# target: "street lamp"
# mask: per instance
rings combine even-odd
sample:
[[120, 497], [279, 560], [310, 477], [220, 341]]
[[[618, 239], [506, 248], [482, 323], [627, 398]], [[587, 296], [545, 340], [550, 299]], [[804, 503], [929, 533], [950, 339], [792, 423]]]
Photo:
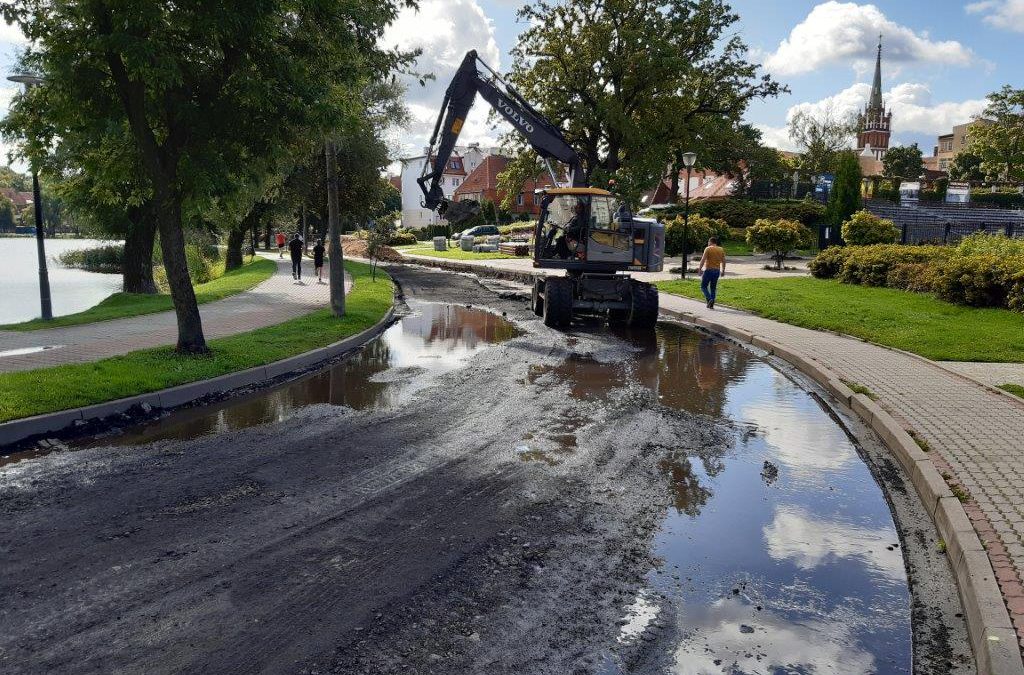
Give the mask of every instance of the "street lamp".
[[686, 279], [687, 263], [688, 222], [690, 190], [690, 180], [691, 172], [696, 160], [696, 154], [692, 152], [687, 152], [682, 155], [682, 160], [686, 170], [686, 181], [684, 203], [684, 228], [682, 250], [681, 279]]
[[792, 175], [793, 181], [793, 197], [795, 200], [798, 196], [798, 189], [799, 175], [800, 177], [799, 171], [795, 170]]
[[[39, 268], [39, 279], [41, 310], [41, 319], [46, 320], [52, 320], [52, 307], [45, 252], [41, 192], [36, 168], [33, 162], [32, 170], [34, 210], [36, 229], [37, 252]], [[26, 95], [32, 87], [43, 83], [44, 79], [40, 76], [28, 73], [21, 73], [8, 76], [9, 81], [24, 84]]]

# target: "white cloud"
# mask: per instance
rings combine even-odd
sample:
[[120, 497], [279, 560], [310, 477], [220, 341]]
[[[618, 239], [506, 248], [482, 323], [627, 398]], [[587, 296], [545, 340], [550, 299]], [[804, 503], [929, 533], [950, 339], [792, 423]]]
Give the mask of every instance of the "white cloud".
[[851, 2], [843, 3], [831, 0], [814, 7], [805, 19], [794, 27], [787, 38], [782, 41], [775, 52], [765, 56], [764, 67], [778, 75], [788, 75], [809, 72], [831, 63], [851, 63], [857, 72], [863, 73], [875, 57], [878, 34], [883, 34], [883, 56], [889, 63], [927, 62], [966, 66], [975, 60], [974, 52], [957, 41], [932, 41], [926, 32], [918, 32], [889, 20], [875, 5], [862, 5]]
[[969, 4], [965, 8], [968, 13], [982, 15], [982, 20], [987, 24], [996, 28], [1018, 32], [1024, 32], [1024, 0], [986, 0]]
[[[440, 110], [444, 92], [469, 49], [476, 49], [480, 57], [493, 68], [500, 69], [501, 63], [493, 25], [476, 0], [422, 0], [417, 9], [404, 9], [382, 38], [385, 45], [407, 49], [419, 48], [423, 51], [416, 64], [417, 72], [434, 74], [435, 79], [422, 86], [413, 78], [406, 78], [408, 90], [405, 99], [410, 108], [412, 122], [395, 140], [401, 156], [419, 155], [428, 140]], [[475, 142], [494, 145], [497, 134], [487, 125], [487, 106], [478, 101], [469, 115], [459, 140], [460, 144]]]
[[789, 136], [788, 130], [787, 126], [776, 127], [765, 124], [754, 124], [753, 126], [761, 132], [763, 145], [781, 150], [796, 151], [799, 149]]
[[15, 24], [8, 24], [0, 20], [0, 43], [10, 43], [21, 46], [27, 44], [28, 40], [21, 30], [19, 26]]

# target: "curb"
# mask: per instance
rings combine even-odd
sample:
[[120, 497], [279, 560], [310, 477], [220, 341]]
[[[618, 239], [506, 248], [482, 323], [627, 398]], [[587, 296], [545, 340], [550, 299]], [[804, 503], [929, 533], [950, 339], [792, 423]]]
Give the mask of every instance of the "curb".
[[946, 551], [956, 579], [965, 614], [969, 636], [979, 673], [986, 675], [1024, 675], [1024, 666], [1016, 635], [987, 553], [959, 500], [952, 493], [932, 461], [893, 417], [867, 396], [856, 394], [822, 363], [781, 346], [766, 338], [738, 329], [721, 325], [686, 312], [662, 309], [664, 313], [683, 319], [709, 330], [755, 346], [790, 363], [852, 409], [881, 439], [910, 477], [919, 497], [931, 516], [935, 526], [946, 545]]
[[396, 264], [414, 264], [438, 268], [447, 271], [472, 274], [485, 277], [518, 282], [530, 285], [534, 283], [534, 278], [549, 276], [544, 270], [530, 271], [509, 270], [480, 265], [474, 265], [447, 259], [433, 258], [426, 256], [417, 256], [402, 254], [403, 261], [392, 261]]
[[[18, 442], [34, 436], [59, 432], [77, 424], [100, 419], [125, 412], [134, 407], [147, 405], [155, 409], [175, 408], [211, 395], [223, 394], [244, 387], [262, 383], [288, 373], [307, 368], [358, 347], [381, 334], [395, 318], [395, 306], [393, 305], [376, 324], [356, 334], [329, 345], [277, 361], [213, 378], [102, 403], [0, 423], [0, 447]], [[396, 282], [395, 287], [396, 298], [401, 291]]]

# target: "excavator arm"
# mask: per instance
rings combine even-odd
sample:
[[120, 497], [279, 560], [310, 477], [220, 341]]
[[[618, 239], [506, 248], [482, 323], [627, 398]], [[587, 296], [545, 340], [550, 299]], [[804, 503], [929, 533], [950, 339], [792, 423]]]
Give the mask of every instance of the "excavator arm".
[[448, 205], [441, 186], [443, 173], [453, 151], [464, 122], [477, 94], [485, 100], [525, 138], [538, 155], [546, 160], [557, 160], [567, 165], [572, 187], [586, 186], [586, 178], [575, 150], [569, 145], [560, 129], [547, 120], [494, 71], [478, 58], [476, 51], [470, 51], [466, 55], [448, 88], [430, 142], [430, 151], [424, 165], [423, 174], [417, 180], [424, 195], [423, 206], [432, 210], [439, 209], [443, 216]]

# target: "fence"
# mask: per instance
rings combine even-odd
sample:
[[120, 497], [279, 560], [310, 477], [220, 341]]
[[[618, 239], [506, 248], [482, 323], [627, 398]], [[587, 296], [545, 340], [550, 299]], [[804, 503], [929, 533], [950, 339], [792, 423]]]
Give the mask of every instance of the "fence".
[[918, 204], [914, 205], [900, 205], [868, 199], [864, 207], [875, 215], [892, 220], [900, 229], [900, 242], [906, 244], [954, 244], [967, 235], [977, 233], [999, 234], [1011, 238], [1024, 238], [1024, 211], [1000, 209], [974, 208], [959, 206]]

